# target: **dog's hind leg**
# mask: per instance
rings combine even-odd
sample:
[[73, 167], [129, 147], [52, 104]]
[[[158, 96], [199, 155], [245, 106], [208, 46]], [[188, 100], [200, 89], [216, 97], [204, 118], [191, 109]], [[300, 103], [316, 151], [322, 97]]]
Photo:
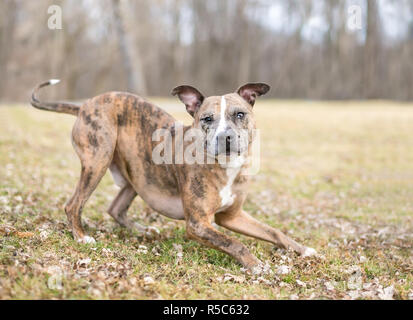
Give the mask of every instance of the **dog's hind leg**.
[[81, 212], [86, 202], [104, 175], [112, 160], [116, 142], [116, 129], [112, 131], [109, 124], [102, 119], [98, 127], [89, 125], [91, 119], [85, 120], [86, 116], [81, 114], [76, 122], [72, 132], [72, 138], [73, 145], [81, 161], [81, 173], [79, 181], [75, 191], [73, 195], [66, 205], [65, 210], [74, 237], [78, 242], [87, 243], [92, 243], [96, 241], [93, 238], [86, 235], [83, 229], [81, 221]]
[[99, 168], [88, 166], [82, 165], [81, 175], [76, 189], [72, 197], [67, 203], [65, 207], [65, 211], [67, 215], [69, 223], [71, 227], [73, 236], [78, 242], [87, 243], [94, 243], [95, 241], [93, 238], [86, 235], [83, 229], [81, 221], [81, 213], [83, 208], [85, 204], [105, 173], [107, 167], [103, 166], [99, 166]]
[[137, 195], [136, 191], [132, 187], [129, 183], [123, 187], [113, 201], [108, 210], [108, 213], [123, 227], [133, 230], [137, 231], [140, 233], [144, 233], [148, 236], [156, 235], [159, 234], [159, 230], [155, 227], [147, 226], [142, 225], [136, 222], [132, 222], [131, 220], [127, 218], [127, 212], [132, 202]]
[[121, 188], [121, 190], [113, 201], [108, 210], [108, 213], [123, 227], [133, 230], [150, 235], [151, 233], [156, 234], [160, 232], [154, 227], [148, 227], [132, 221], [127, 218], [127, 212], [131, 204], [137, 195], [136, 191], [132, 186], [122, 175], [116, 165], [117, 164], [112, 163], [110, 167], [111, 172], [116, 184]]
[[133, 224], [127, 217], [127, 211], [133, 201], [137, 195], [136, 191], [133, 188], [128, 182], [120, 191], [116, 197], [113, 201], [108, 210], [108, 212], [122, 227], [133, 228]]

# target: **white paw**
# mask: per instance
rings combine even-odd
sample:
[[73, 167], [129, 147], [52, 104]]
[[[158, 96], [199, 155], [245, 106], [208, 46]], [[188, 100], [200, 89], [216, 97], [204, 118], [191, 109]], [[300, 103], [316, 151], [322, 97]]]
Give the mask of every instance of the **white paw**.
[[144, 233], [146, 236], [159, 235], [160, 233], [160, 232], [156, 227], [150, 226], [145, 226], [138, 223], [134, 223], [134, 229], [143, 235]]
[[302, 255], [302, 257], [308, 257], [313, 256], [317, 254], [317, 251], [315, 249], [308, 247], [307, 247]]
[[88, 244], [95, 244], [96, 242], [96, 240], [92, 237], [86, 235], [82, 238], [77, 239], [78, 244], [79, 243]]
[[140, 223], [135, 222], [133, 225], [133, 229], [139, 232], [140, 233], [144, 233], [147, 229], [144, 225], [138, 224]]
[[159, 229], [155, 227], [151, 226], [147, 226], [149, 227], [146, 227], [146, 235], [150, 236], [153, 235], [159, 235], [160, 233]]

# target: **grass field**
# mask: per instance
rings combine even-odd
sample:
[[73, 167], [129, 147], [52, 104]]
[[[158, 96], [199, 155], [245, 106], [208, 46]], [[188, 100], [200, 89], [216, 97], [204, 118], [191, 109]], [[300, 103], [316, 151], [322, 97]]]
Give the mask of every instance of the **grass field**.
[[[118, 227], [106, 211], [117, 190], [108, 173], [85, 207], [83, 218], [88, 233], [97, 239], [97, 245], [82, 245], [75, 242], [68, 231], [63, 206], [75, 188], [80, 170], [79, 163], [70, 143], [70, 131], [75, 117], [39, 111], [27, 106], [0, 106], [0, 299], [99, 299], [331, 299], [413, 299], [413, 105], [384, 102], [314, 102], [261, 100], [255, 108], [262, 139], [261, 146], [262, 152], [260, 173], [252, 178], [246, 209], [259, 219], [282, 230], [297, 240], [316, 249], [321, 255], [313, 258], [302, 258], [291, 252], [276, 249], [270, 244], [237, 235], [261, 260], [270, 262], [272, 274], [260, 276], [245, 274], [234, 260], [224, 254], [185, 239], [184, 224], [160, 216], [145, 205], [141, 199], [136, 199], [129, 211], [135, 221], [158, 227], [161, 232], [157, 239], [148, 239]], [[189, 117], [182, 111], [184, 107], [171, 100], [158, 99], [159, 104], [166, 107], [178, 118], [188, 122]]]

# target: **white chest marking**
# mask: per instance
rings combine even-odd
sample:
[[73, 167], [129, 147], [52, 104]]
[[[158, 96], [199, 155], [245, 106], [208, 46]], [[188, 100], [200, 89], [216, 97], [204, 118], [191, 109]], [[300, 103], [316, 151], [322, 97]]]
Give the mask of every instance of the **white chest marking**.
[[221, 208], [216, 212], [220, 212], [231, 206], [233, 203], [236, 195], [232, 193], [232, 186], [236, 177], [239, 173], [244, 162], [245, 158], [241, 156], [236, 158], [232, 161], [226, 165], [226, 169], [227, 181], [226, 185], [221, 189], [219, 193], [221, 200]]

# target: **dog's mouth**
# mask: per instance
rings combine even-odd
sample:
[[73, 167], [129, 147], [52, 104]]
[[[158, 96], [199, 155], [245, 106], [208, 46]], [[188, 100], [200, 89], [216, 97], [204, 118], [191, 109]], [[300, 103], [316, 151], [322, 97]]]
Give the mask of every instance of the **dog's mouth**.
[[216, 152], [215, 156], [216, 154], [216, 156], [223, 155], [229, 156], [233, 155], [237, 155], [240, 156], [242, 153], [243, 152], [239, 149], [235, 150], [230, 148], [226, 148], [225, 152], [220, 152], [222, 153]]
[[226, 149], [226, 150], [222, 152], [223, 151], [219, 152], [218, 150], [215, 150], [214, 156], [220, 156], [224, 155], [227, 156], [236, 155], [234, 154], [240, 155], [241, 152], [236, 150]]

